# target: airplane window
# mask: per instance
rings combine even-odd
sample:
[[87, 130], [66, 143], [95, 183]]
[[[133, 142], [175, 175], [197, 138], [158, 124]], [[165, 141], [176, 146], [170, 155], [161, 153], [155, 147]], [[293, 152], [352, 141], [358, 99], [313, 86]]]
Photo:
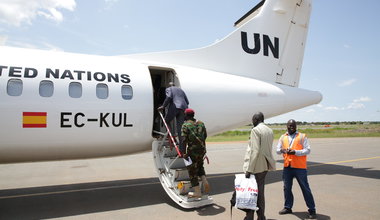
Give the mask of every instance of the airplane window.
[[70, 97], [75, 98], [80, 98], [82, 95], [82, 87], [81, 83], [77, 82], [71, 82], [69, 85], [69, 93]]
[[128, 100], [132, 99], [133, 95], [133, 91], [131, 86], [127, 85], [123, 85], [121, 88], [121, 92], [122, 96], [123, 99]]
[[45, 97], [51, 97], [53, 95], [54, 89], [54, 85], [52, 81], [44, 80], [40, 82], [39, 91], [40, 96]]
[[22, 93], [23, 88], [23, 84], [22, 80], [18, 79], [10, 79], [8, 82], [7, 87], [7, 91], [8, 95], [13, 96], [20, 96]]
[[99, 99], [107, 99], [108, 97], [108, 86], [106, 84], [100, 83], [98, 84], [97, 85], [96, 90], [96, 94]]

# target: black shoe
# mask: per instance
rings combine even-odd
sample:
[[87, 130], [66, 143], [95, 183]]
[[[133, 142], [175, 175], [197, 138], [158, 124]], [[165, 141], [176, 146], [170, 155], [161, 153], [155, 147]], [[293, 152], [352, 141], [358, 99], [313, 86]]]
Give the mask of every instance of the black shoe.
[[292, 213], [292, 209], [288, 208], [285, 208], [280, 211], [279, 212], [280, 215], [288, 214]]
[[316, 219], [317, 217], [318, 216], [314, 213], [310, 213], [308, 217], [308, 219]]

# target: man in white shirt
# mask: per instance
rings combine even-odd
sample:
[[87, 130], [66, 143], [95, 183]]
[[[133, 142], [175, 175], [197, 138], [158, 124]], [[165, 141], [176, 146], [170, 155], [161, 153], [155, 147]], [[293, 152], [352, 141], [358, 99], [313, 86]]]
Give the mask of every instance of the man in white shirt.
[[310, 152], [310, 146], [307, 139], [306, 135], [297, 131], [297, 126], [295, 120], [292, 119], [287, 122], [287, 128], [288, 132], [281, 136], [278, 143], [276, 152], [283, 155], [284, 159], [283, 179], [284, 185], [284, 195], [285, 199], [284, 208], [278, 213], [281, 215], [285, 214], [292, 213], [292, 207], [294, 202], [294, 198], [292, 192], [293, 179], [296, 178], [301, 188], [306, 204], [308, 208], [309, 215], [309, 219], [316, 219], [316, 212], [314, 199], [308, 182], [307, 175], [307, 156]]

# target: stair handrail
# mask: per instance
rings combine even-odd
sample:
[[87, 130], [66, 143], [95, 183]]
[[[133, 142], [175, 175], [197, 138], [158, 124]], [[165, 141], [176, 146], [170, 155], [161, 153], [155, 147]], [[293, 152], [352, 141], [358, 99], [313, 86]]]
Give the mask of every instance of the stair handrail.
[[182, 157], [182, 155], [177, 145], [175, 140], [174, 139], [174, 138], [171, 133], [169, 128], [165, 120], [161, 111], [159, 110], [158, 109], [159, 115], [160, 113], [161, 119], [162, 119], [167, 130], [171, 140], [174, 145], [178, 155], [180, 156], [178, 157]]

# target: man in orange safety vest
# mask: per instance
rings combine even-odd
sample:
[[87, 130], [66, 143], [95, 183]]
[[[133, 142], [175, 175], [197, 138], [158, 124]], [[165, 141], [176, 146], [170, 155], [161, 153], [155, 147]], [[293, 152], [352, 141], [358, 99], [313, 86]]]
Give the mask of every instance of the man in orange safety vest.
[[308, 208], [309, 215], [309, 219], [316, 219], [316, 212], [314, 199], [308, 182], [307, 175], [307, 156], [310, 152], [310, 146], [307, 139], [306, 135], [297, 131], [297, 126], [295, 120], [292, 119], [287, 122], [287, 132], [281, 136], [278, 142], [277, 149], [277, 154], [282, 154], [284, 159], [283, 179], [284, 185], [284, 195], [285, 199], [284, 208], [278, 213], [281, 215], [285, 214], [292, 213], [292, 208], [294, 200], [292, 192], [293, 179], [296, 178], [301, 188], [303, 195], [305, 201]]

